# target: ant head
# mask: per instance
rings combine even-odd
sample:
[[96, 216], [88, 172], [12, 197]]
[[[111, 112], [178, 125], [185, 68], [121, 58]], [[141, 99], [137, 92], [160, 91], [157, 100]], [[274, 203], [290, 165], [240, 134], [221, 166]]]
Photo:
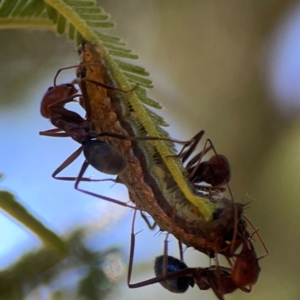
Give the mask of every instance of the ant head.
[[54, 103], [56, 103], [67, 98], [72, 95], [76, 93], [77, 91], [73, 84], [63, 84], [61, 85], [56, 86], [52, 87], [49, 87], [42, 100], [41, 103], [40, 111], [42, 116], [46, 118], [50, 118], [51, 114], [50, 109], [49, 111], [48, 106]]
[[212, 185], [215, 186], [221, 185], [230, 181], [231, 177], [231, 168], [228, 159], [223, 155], [218, 155], [220, 154], [212, 156], [212, 157], [208, 160], [206, 164], [208, 168], [210, 168], [214, 180]]
[[239, 255], [237, 255], [231, 274], [232, 281], [239, 287], [243, 287], [249, 285], [251, 286], [256, 283], [261, 269], [258, 263], [258, 259], [254, 248], [251, 241], [243, 241], [243, 247]]

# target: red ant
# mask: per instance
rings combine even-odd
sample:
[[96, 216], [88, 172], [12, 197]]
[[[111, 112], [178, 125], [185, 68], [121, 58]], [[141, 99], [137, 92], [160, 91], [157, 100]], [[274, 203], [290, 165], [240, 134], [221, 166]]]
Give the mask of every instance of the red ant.
[[[182, 293], [186, 292], [189, 286], [194, 287], [195, 282], [201, 290], [207, 290], [211, 287], [219, 299], [224, 299], [222, 295], [231, 293], [238, 288], [231, 278], [230, 268], [212, 266], [208, 268], [188, 268], [186, 264], [178, 259], [171, 256], [167, 256], [167, 268], [166, 275], [163, 274], [163, 264], [165, 259], [164, 255], [156, 257], [154, 265], [154, 269], [156, 277], [155, 281], [159, 282], [163, 287], [174, 293]], [[218, 274], [221, 279], [221, 284], [218, 283]]]
[[[264, 257], [257, 258], [252, 242], [248, 240], [243, 242], [243, 247], [240, 253], [236, 255], [236, 259], [231, 269], [218, 266], [212, 266], [208, 268], [188, 268], [185, 263], [171, 256], [167, 256], [167, 264], [166, 275], [163, 277], [163, 265], [164, 255], [157, 257], [155, 261], [154, 267], [156, 279], [146, 284], [151, 284], [159, 281], [163, 287], [174, 293], [183, 293], [187, 290], [189, 286], [194, 286], [195, 282], [201, 290], [205, 290], [212, 288], [219, 299], [224, 299], [222, 295], [231, 293], [238, 288], [247, 293], [251, 292], [252, 285], [256, 284], [261, 269], [258, 263], [258, 260]], [[167, 280], [162, 280], [162, 278], [167, 278]], [[245, 287], [249, 285], [249, 289]]]
[[[205, 290], [212, 288], [215, 294], [220, 300], [224, 300], [224, 295], [239, 289], [245, 292], [249, 293], [253, 285], [257, 282], [260, 271], [259, 260], [268, 255], [268, 251], [258, 232], [254, 227], [252, 223], [248, 220], [249, 224], [254, 228], [254, 233], [250, 235], [248, 231], [244, 232], [241, 240], [234, 240], [233, 250], [236, 250], [242, 243], [242, 250], [237, 254], [231, 254], [231, 248], [227, 247], [222, 253], [226, 258], [232, 268], [220, 267], [216, 256], [217, 265], [206, 268], [188, 268], [183, 261], [182, 248], [180, 252], [181, 261], [175, 258], [167, 255], [167, 237], [165, 240], [165, 248], [164, 255], [157, 257], [154, 264], [154, 269], [156, 277], [145, 281], [134, 284], [130, 283], [133, 261], [135, 242], [134, 224], [136, 212], [135, 210], [132, 224], [131, 245], [128, 274], [128, 286], [131, 288], [136, 288], [156, 283], [160, 283], [165, 288], [174, 293], [183, 293], [187, 290], [189, 286], [193, 287], [196, 282], [200, 290]], [[254, 234], [256, 234], [264, 247], [266, 254], [258, 258], [251, 240]], [[234, 261], [229, 259], [235, 257]]]
[[[250, 292], [252, 285], [256, 284], [261, 269], [258, 263], [259, 257], [258, 259], [255, 250], [251, 241], [244, 241], [241, 252], [236, 256], [236, 259], [232, 267], [231, 274], [232, 281], [241, 289], [246, 292]], [[248, 290], [245, 286], [251, 286]]]
[[[167, 256], [166, 275], [163, 274], [163, 265], [164, 255], [157, 257], [155, 261], [154, 267], [156, 278], [143, 283], [145, 285], [160, 282], [163, 287], [174, 293], [183, 293], [187, 290], [189, 286], [194, 286], [195, 282], [201, 290], [205, 290], [212, 288], [214, 292], [219, 299], [224, 299], [222, 295], [231, 293], [237, 289], [240, 289], [245, 292], [250, 293], [252, 285], [256, 284], [261, 269], [258, 263], [258, 260], [264, 257], [257, 258], [252, 242], [248, 240], [243, 242], [243, 247], [240, 253], [236, 255], [236, 259], [231, 269], [218, 266], [212, 266], [208, 268], [188, 268], [185, 263], [171, 256]], [[245, 287], [249, 285], [249, 289]]]
[[77, 90], [74, 85], [70, 83], [71, 84], [64, 84], [52, 87], [50, 87], [43, 97], [42, 101], [41, 102], [41, 106], [40, 111], [42, 116], [46, 118], [50, 118], [51, 116], [51, 112], [48, 107], [49, 106], [55, 102], [57, 106], [59, 101], [70, 97], [74, 94], [74, 98], [78, 96], [77, 94], [76, 96]]
[[[242, 290], [249, 293], [251, 290], [253, 285], [257, 282], [259, 274], [261, 269], [258, 262], [261, 259], [269, 255], [269, 253], [267, 248], [259, 234], [257, 228], [256, 230], [251, 222], [247, 217], [248, 223], [254, 228], [254, 232], [246, 239], [242, 243], [242, 249], [239, 254], [231, 255], [236, 257], [233, 263], [226, 257], [229, 263], [232, 267], [231, 273], [231, 277], [234, 283]], [[257, 235], [262, 245], [266, 252], [266, 253], [258, 258], [251, 240], [254, 234]], [[246, 288], [247, 285], [250, 288]]]
[[[233, 269], [217, 266], [212, 266], [208, 268], [188, 268], [185, 263], [171, 256], [167, 256], [166, 274], [164, 276], [164, 255], [157, 257], [154, 264], [154, 269], [156, 277], [136, 284], [129, 284], [129, 288], [136, 288], [159, 282], [163, 287], [174, 293], [182, 293], [186, 292], [189, 286], [194, 287], [195, 282], [201, 290], [205, 290], [212, 288], [218, 299], [222, 300], [224, 299], [223, 295], [231, 293], [238, 289], [248, 293], [251, 291], [251, 286], [256, 283], [260, 270], [255, 252], [250, 241], [251, 249], [244, 248], [238, 256], [232, 268]], [[250, 286], [250, 288], [245, 288], [246, 284]]]
[[[71, 95], [65, 99], [60, 99], [60, 97], [72, 92], [69, 91], [76, 89], [71, 89], [69, 84], [56, 86], [48, 90], [43, 98], [41, 106], [41, 111], [46, 112], [44, 115], [49, 116], [51, 122], [56, 128], [46, 131], [40, 132], [40, 135], [59, 137], [70, 137], [81, 144], [82, 146], [72, 154], [53, 172], [52, 177], [56, 179], [75, 181], [75, 189], [88, 194], [91, 192], [83, 190], [78, 187], [80, 181], [102, 181], [83, 177], [83, 175], [89, 164], [99, 171], [112, 175], [116, 175], [120, 173], [125, 169], [127, 162], [122, 153], [110, 145], [95, 138], [99, 136], [90, 129], [91, 123], [82, 118], [79, 114], [66, 109], [64, 105], [69, 102], [73, 101], [74, 98], [82, 95], [76, 94]], [[83, 151], [85, 160], [77, 177], [57, 177], [57, 175], [75, 160]], [[128, 207], [129, 205], [120, 201], [104, 196], [98, 195], [99, 198]], [[102, 136], [106, 136], [106, 133], [102, 133]], [[49, 101], [52, 104], [48, 105]], [[64, 93], [61, 92], [63, 89]], [[50, 101], [47, 96], [49, 96]]]
[[[163, 140], [176, 142], [185, 144], [186, 142], [171, 140], [166, 138], [146, 137], [130, 137], [114, 133], [104, 132], [97, 134], [92, 129], [92, 123], [90, 119], [90, 111], [87, 109], [87, 119], [83, 118], [78, 114], [65, 108], [64, 105], [72, 101], [77, 97], [80, 97], [80, 104], [85, 108], [89, 108], [89, 100], [81, 94], [76, 94], [77, 91], [73, 84], [55, 85], [47, 90], [43, 98], [41, 104], [41, 114], [45, 117], [49, 119], [56, 128], [40, 132], [40, 135], [58, 137], [70, 137], [82, 145], [72, 154], [53, 172], [52, 177], [59, 180], [64, 180], [75, 181], [75, 189], [87, 194], [128, 207], [133, 207], [117, 200], [106, 197], [87, 191], [83, 190], [78, 187], [80, 181], [104, 181], [82, 177], [89, 164], [101, 172], [112, 175], [117, 175], [124, 171], [127, 165], [127, 161], [124, 155], [118, 150], [109, 144], [97, 139], [100, 137], [110, 137], [123, 140]], [[84, 154], [85, 160], [77, 177], [58, 177], [57, 175], [74, 161], [82, 153]], [[127, 92], [89, 79], [80, 79], [81, 89], [85, 88], [85, 82], [88, 81], [107, 89], [116, 89], [125, 93]], [[115, 182], [113, 179], [107, 179]], [[61, 68], [58, 73], [62, 70]], [[62, 97], [69, 96], [66, 98]]]
[[232, 292], [239, 288], [232, 280], [231, 275], [230, 268], [216, 266], [212, 266], [208, 268], [189, 268], [182, 260], [182, 250], [180, 254], [181, 260], [175, 258], [167, 255], [167, 248], [168, 242], [166, 236], [165, 243], [165, 251], [164, 255], [159, 256], [155, 259], [154, 270], [157, 277], [133, 284], [130, 283], [134, 256], [135, 240], [134, 225], [136, 212], [135, 210], [132, 224], [131, 239], [131, 243], [127, 282], [129, 288], [137, 288], [152, 284], [159, 283], [165, 288], [174, 293], [185, 293], [190, 286], [194, 288], [195, 282], [201, 290], [205, 290], [212, 288], [219, 300], [224, 300], [223, 294], [233, 293]]

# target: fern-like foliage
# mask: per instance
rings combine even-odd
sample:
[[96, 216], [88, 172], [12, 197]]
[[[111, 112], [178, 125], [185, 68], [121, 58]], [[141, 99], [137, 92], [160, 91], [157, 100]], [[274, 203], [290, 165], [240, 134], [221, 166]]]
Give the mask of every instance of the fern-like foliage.
[[[106, 29], [114, 25], [108, 21], [109, 17], [101, 8], [97, 6], [95, 0], [0, 0], [0, 28], [14, 27], [18, 27], [48, 28], [56, 31], [59, 35], [66, 34], [69, 39], [73, 40], [78, 44], [84, 39], [99, 47], [105, 66], [118, 86], [123, 90], [130, 90], [135, 84], [140, 85], [133, 92], [126, 95], [126, 105], [134, 112], [131, 116], [136, 124], [140, 125], [140, 129], [145, 131], [146, 134], [153, 137], [168, 137], [168, 133], [161, 128], [167, 125], [163, 119], [154, 112], [147, 106], [158, 109], [161, 108], [160, 104], [147, 96], [147, 89], [152, 88], [152, 82], [146, 77], [150, 74], [143, 68], [121, 60], [124, 58], [129, 59], [138, 59], [137, 55], [133, 54], [131, 50], [127, 48], [125, 43], [118, 38], [105, 33]], [[211, 220], [215, 207], [212, 203], [203, 198], [199, 200], [199, 196], [192, 191], [189, 184], [183, 174], [183, 167], [179, 159], [169, 160], [168, 156], [175, 154], [174, 144], [170, 142], [156, 141], [154, 143], [157, 150], [185, 197], [192, 203], [196, 205], [207, 220]]]
[[[129, 101], [140, 111], [141, 115], [139, 118], [143, 128], [147, 128], [147, 134], [154, 136], [168, 137], [168, 134], [160, 126], [169, 126], [163, 119], [147, 107], [158, 109], [162, 108], [160, 104], [147, 96], [147, 89], [152, 88], [152, 82], [148, 79], [149, 73], [143, 68], [122, 60], [123, 59], [136, 59], [139, 57], [133, 53], [120, 38], [105, 33], [105, 30], [114, 26], [109, 20], [110, 16], [101, 8], [97, 6], [95, 0], [0, 0], [0, 29], [13, 28], [30, 28], [54, 30], [60, 35], [66, 35], [70, 40], [74, 40], [77, 45], [81, 42], [83, 38], [93, 43], [98, 45], [101, 49], [109, 70], [114, 76], [115, 81], [122, 89], [128, 90], [138, 83], [138, 88], [135, 89], [135, 93], [128, 95]], [[30, 216], [28, 212], [24, 209], [18, 210], [22, 212], [18, 215], [14, 215], [13, 210], [9, 211], [11, 203], [17, 207], [21, 206], [10, 193], [3, 191], [0, 198], [1, 205], [6, 205], [9, 203], [7, 212], [38, 235], [41, 239], [57, 248], [63, 248], [53, 236], [49, 236], [42, 223]], [[169, 143], [165, 143], [169, 151], [173, 151], [173, 145]]]
[[[97, 6], [95, 0], [2, 0], [0, 3], [0, 28], [18, 27], [45, 28], [55, 30], [60, 35], [66, 34], [70, 40], [75, 40], [76, 44], [79, 44], [83, 38], [92, 42], [105, 49], [107, 54], [114, 58], [116, 57], [130, 59], [135, 59], [139, 58], [130, 49], [126, 48], [126, 44], [117, 37], [108, 34], [104, 32], [106, 28], [112, 28], [114, 24], [108, 21], [110, 17], [103, 9]], [[146, 89], [152, 88], [152, 82], [146, 78], [150, 74], [143, 68], [118, 59], [114, 59], [115, 66], [122, 74], [126, 78], [127, 84], [140, 84], [137, 90], [137, 94], [141, 102], [156, 109], [162, 109], [161, 105], [156, 101], [148, 97], [146, 93]], [[166, 122], [160, 122], [159, 126], [167, 126]], [[158, 116], [153, 119], [160, 119]], [[152, 111], [152, 117], [155, 115]]]

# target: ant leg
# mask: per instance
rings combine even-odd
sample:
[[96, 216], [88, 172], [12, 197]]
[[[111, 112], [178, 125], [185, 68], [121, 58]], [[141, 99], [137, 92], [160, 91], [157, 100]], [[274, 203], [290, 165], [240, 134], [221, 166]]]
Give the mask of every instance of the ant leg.
[[[212, 148], [210, 147], [206, 147], [208, 148], [202, 148], [204, 149], [197, 154], [187, 163], [186, 168], [188, 169], [194, 167], [193, 165], [199, 162], [197, 161], [200, 161], [201, 162], [204, 155], [208, 153]], [[189, 156], [191, 154], [190, 152]]]
[[73, 177], [57, 177], [57, 175], [67, 167], [74, 161], [78, 158], [82, 151], [82, 148], [84, 147], [81, 146], [64, 161], [52, 174], [52, 176], [54, 179], [63, 180], [74, 180]]
[[166, 278], [162, 276], [152, 278], [141, 282], [135, 283], [134, 284], [130, 283], [132, 273], [134, 256], [135, 240], [135, 236], [140, 232], [134, 233], [134, 226], [136, 213], [135, 209], [132, 224], [131, 232], [130, 253], [128, 270], [127, 277], [127, 284], [129, 288], [137, 288], [157, 283], [167, 280], [189, 275], [196, 273], [196, 269], [192, 268], [186, 268], [186, 269], [167, 274]]
[[[168, 259], [168, 245], [169, 241], [168, 240], [169, 232], [172, 232], [173, 230], [173, 226], [175, 222], [176, 210], [176, 204], [175, 204], [171, 219], [172, 221], [170, 227], [167, 232], [164, 243], [164, 249], [163, 262], [163, 266], [162, 275], [165, 279], [167, 275]], [[180, 259], [183, 263], [183, 256], [182, 245], [180, 241], [178, 240], [180, 255]]]
[[157, 224], [154, 222], [151, 224], [148, 219], [144, 212], [142, 211], [140, 211], [140, 213], [141, 217], [142, 217], [150, 230], [154, 230], [156, 228]]
[[[81, 153], [82, 151], [82, 147], [81, 147], [78, 149], [65, 160], [53, 173], [52, 176], [54, 179], [68, 181], [76, 181], [77, 179], [77, 177], [57, 177], [58, 174], [66, 168], [74, 161], [76, 160]], [[87, 178], [83, 177], [82, 179], [81, 177], [81, 181], [90, 182], [109, 181], [115, 181], [112, 179], [102, 179], [104, 180], [99, 179], [95, 179]]]
[[44, 131], [40, 131], [39, 134], [40, 135], [44, 136], [57, 137], [69, 137], [70, 135], [64, 132], [61, 132], [62, 130], [58, 128], [54, 128], [49, 130]]
[[[177, 155], [171, 155], [167, 157], [180, 158], [181, 158], [182, 162], [183, 163], [184, 163], [194, 150], [196, 146], [197, 146], [203, 135], [205, 133], [204, 130], [202, 130], [198, 133], [184, 145], [180, 151]], [[191, 147], [186, 151], [184, 153], [184, 150], [188, 147]]]
[[265, 244], [263, 240], [258, 231], [259, 231], [259, 230], [255, 228], [255, 227], [248, 217], [244, 215], [244, 217], [246, 220], [250, 225], [254, 231], [254, 234], [256, 234], [260, 241], [266, 253], [258, 258], [257, 259], [259, 260], [269, 255], [269, 253], [268, 249]]
[[61, 129], [57, 128], [53, 128], [45, 131], [40, 131], [43, 133], [52, 133], [62, 131]]
[[234, 206], [234, 222], [233, 233], [233, 237], [230, 248], [230, 253], [233, 254], [236, 240], [238, 232], [238, 211], [236, 206]]
[[53, 131], [53, 133], [46, 131], [41, 131], [43, 132], [39, 132], [39, 135], [43, 136], [56, 137], [70, 137], [70, 135], [66, 133], [62, 132], [54, 133]]
[[[223, 294], [224, 296], [224, 288], [222, 283], [221, 272], [220, 266], [218, 258], [218, 254], [216, 252], [214, 257], [216, 262], [216, 266], [215, 266], [218, 289], [214, 290], [214, 291], [218, 297], [218, 298], [223, 300], [224, 299]], [[215, 292], [218, 291], [218, 294]]]
[[77, 190], [85, 194], [104, 200], [126, 207], [138, 210], [136, 207], [129, 205], [121, 201], [111, 198], [104, 196], [85, 190], [81, 189], [78, 187], [80, 182], [83, 181], [114, 181], [113, 179], [101, 180], [93, 180], [88, 178], [82, 177], [84, 174], [89, 164], [87, 161], [84, 161], [84, 162], [76, 179], [74, 187]]
[[102, 88], [110, 90], [116, 90], [120, 91], [124, 93], [127, 93], [135, 89], [137, 87], [136, 86], [131, 89], [128, 91], [124, 91], [120, 89], [116, 88], [94, 80], [93, 79], [85, 78], [82, 79], [78, 78], [77, 80], [80, 85], [81, 90], [83, 95], [80, 102], [81, 106], [83, 106], [86, 111], [87, 120], [88, 119], [90, 119], [92, 115], [92, 111], [90, 102], [89, 100], [89, 96], [87, 92], [87, 88], [86, 83], [89, 82], [93, 84], [95, 84], [102, 87]]
[[110, 137], [123, 140], [134, 140], [132, 141], [139, 140], [147, 140], [145, 141], [151, 140], [155, 141], [158, 140], [167, 141], [175, 143], [184, 144], [191, 142], [189, 141], [182, 141], [174, 139], [158, 137], [149, 137], [151, 136], [143, 137], [136, 137], [126, 136], [114, 133], [108, 132], [103, 132], [97, 135], [97, 137], [107, 136]]
[[83, 95], [75, 93], [77, 94], [74, 94], [64, 99], [63, 99], [56, 102], [51, 103], [53, 104], [48, 105], [48, 109], [52, 111], [54, 111], [53, 108], [57, 106], [62, 106], [70, 102], [77, 102], [73, 98], [80, 97]]
[[[133, 87], [133, 88], [127, 91], [111, 86], [105, 84], [88, 78], [78, 79], [78, 78], [74, 80], [73, 80], [72, 84], [78, 84], [78, 82], [83, 81], [90, 82], [109, 90], [116, 90], [124, 93], [128, 93], [134, 90], [138, 85], [138, 84]], [[93, 66], [102, 66], [102, 63], [82, 63], [84, 64], [73, 65], [68, 67], [60, 68], [57, 72], [54, 78], [54, 86], [57, 86], [56, 82], [57, 80], [58, 75], [64, 70], [68, 70], [74, 68], [86, 67]]]
[[[208, 141], [212, 142], [211, 141], [210, 139], [207, 139], [204, 145], [203, 150], [192, 159], [192, 164], [190, 161], [187, 165], [187, 169], [191, 167], [191, 165], [192, 165], [197, 161], [196, 165], [193, 169], [193, 170], [189, 176], [189, 178], [192, 178], [195, 174], [198, 168], [199, 167], [204, 155], [211, 149], [210, 147], [207, 147]], [[216, 155], [218, 154], [215, 151]], [[207, 150], [208, 148], [209, 150]], [[196, 160], [195, 158], [196, 156]], [[212, 146], [212, 143], [211, 144]]]
[[191, 145], [189, 149], [187, 151], [183, 152], [183, 148], [181, 151], [182, 163], [184, 163], [190, 156], [197, 146], [201, 140], [205, 132], [206, 131], [202, 130], [193, 137], [194, 141]]
[[[219, 288], [220, 290], [218, 275], [216, 275], [217, 277], [217, 282], [214, 280], [212, 279], [214, 279], [210, 273], [207, 276], [208, 281], [209, 285], [212, 289], [215, 294], [218, 298], [220, 300], [225, 300], [224, 295], [222, 292], [222, 289], [220, 292]], [[221, 277], [221, 274], [220, 275]]]
[[140, 287], [135, 285], [137, 284], [131, 284], [130, 282], [132, 273], [134, 256], [135, 240], [135, 235], [138, 233], [134, 233], [134, 226], [136, 214], [136, 210], [135, 209], [132, 221], [131, 232], [130, 249], [129, 263], [128, 267], [127, 280], [127, 284], [129, 288], [133, 288], [138, 287]]
[[233, 267], [233, 262], [231, 261], [229, 257], [225, 256], [226, 259], [231, 268]]
[[[58, 70], [54, 78], [54, 86], [57, 86], [56, 82], [57, 80], [58, 75], [62, 72], [62, 71], [71, 69], [76, 68], [88, 66], [96, 65], [100, 66], [103, 64], [99, 63], [86, 63], [82, 64], [79, 64], [66, 67], [58, 69]], [[76, 79], [72, 82], [73, 84], [77, 83], [77, 79]]]
[[[147, 216], [144, 211], [141, 210], [140, 213], [141, 216], [144, 220], [146, 224], [150, 230], [154, 230], [157, 225], [154, 221], [152, 225], [150, 222], [151, 221], [149, 221]], [[115, 183], [119, 183], [124, 184], [120, 179], [118, 176], [115, 180]], [[132, 196], [131, 198], [131, 194], [129, 191], [129, 197], [131, 200]], [[133, 200], [130, 201], [134, 202]]]
[[183, 256], [184, 250], [183, 252], [182, 242], [178, 240], [178, 244], [179, 250], [180, 259], [183, 263], [184, 261], [184, 257]]
[[163, 267], [162, 274], [163, 278], [166, 278], [167, 274], [168, 260], [168, 243], [169, 243], [168, 239], [169, 233], [167, 232], [164, 243], [164, 248], [163, 263]]
[[134, 90], [138, 87], [138, 84], [137, 84], [132, 88], [131, 89], [126, 91], [119, 88], [118, 88], [111, 86], [105, 84], [95, 80], [88, 78], [83, 78], [78, 80], [79, 81], [83, 81], [92, 83], [105, 89], [110, 90], [115, 90], [123, 93], [127, 93], [126, 94], [133, 91]]

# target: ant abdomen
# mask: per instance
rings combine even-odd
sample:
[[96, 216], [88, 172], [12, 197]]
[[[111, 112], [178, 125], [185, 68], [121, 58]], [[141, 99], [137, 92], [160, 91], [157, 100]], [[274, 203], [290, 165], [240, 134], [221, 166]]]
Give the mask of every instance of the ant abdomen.
[[[172, 279], [168, 279], [160, 282], [161, 285], [165, 288], [171, 292], [176, 293], [182, 293], [186, 292], [189, 287], [189, 286], [193, 287], [195, 282], [194, 281], [191, 277], [187, 276], [182, 276]], [[188, 268], [186, 264], [178, 259], [175, 258], [171, 256], [167, 256], [167, 266], [166, 275], [170, 274], [171, 273], [183, 270]], [[154, 265], [154, 269], [156, 277], [160, 277], [163, 276], [163, 267], [164, 255], [156, 257]]]
[[106, 174], [113, 175], [117, 175], [124, 171], [127, 164], [127, 161], [122, 153], [112, 146], [106, 143], [99, 140], [90, 140], [83, 144], [83, 152], [86, 159], [89, 164], [99, 171]]

